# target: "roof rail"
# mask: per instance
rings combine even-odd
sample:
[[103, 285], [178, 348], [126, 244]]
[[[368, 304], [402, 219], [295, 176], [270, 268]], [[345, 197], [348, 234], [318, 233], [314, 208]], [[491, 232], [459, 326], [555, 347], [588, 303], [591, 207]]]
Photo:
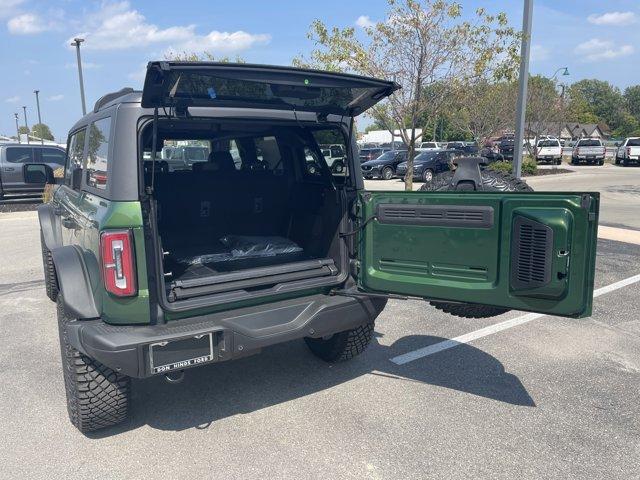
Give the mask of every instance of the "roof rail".
[[96, 101], [93, 111], [95, 113], [99, 111], [103, 106], [116, 99], [123, 96], [134, 92], [134, 89], [130, 87], [126, 87], [117, 91], [106, 94], [101, 97]]

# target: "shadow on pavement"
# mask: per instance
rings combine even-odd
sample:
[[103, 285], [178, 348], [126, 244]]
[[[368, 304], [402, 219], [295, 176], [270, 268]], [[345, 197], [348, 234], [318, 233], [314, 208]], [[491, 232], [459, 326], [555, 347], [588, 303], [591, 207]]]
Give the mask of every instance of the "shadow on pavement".
[[134, 381], [131, 416], [127, 423], [88, 435], [92, 438], [99, 438], [134, 429], [146, 424], [156, 429], [178, 431], [191, 428], [206, 428], [213, 422], [226, 417], [248, 413], [330, 388], [366, 374], [390, 376], [401, 381], [412, 381], [451, 389], [519, 406], [535, 407], [535, 403], [517, 377], [507, 372], [498, 360], [485, 352], [467, 344], [400, 366], [388, 360], [395, 355], [442, 341], [447, 339], [433, 336], [407, 336], [388, 346], [380, 345], [375, 338], [367, 352], [349, 362], [330, 365], [314, 357], [301, 340], [265, 349], [262, 354], [235, 361], [193, 369], [186, 372], [184, 381], [176, 386], [166, 383], [162, 377]]

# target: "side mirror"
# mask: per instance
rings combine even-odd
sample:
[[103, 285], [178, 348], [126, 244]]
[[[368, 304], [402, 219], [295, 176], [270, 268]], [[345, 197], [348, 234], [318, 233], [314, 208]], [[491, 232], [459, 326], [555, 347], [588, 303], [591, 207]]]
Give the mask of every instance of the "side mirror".
[[615, 142], [614, 145], [615, 147], [619, 147], [620, 146], [620, 142]]
[[73, 169], [72, 174], [71, 185], [73, 190], [79, 190], [81, 186], [82, 177], [83, 169], [79, 167]]
[[54, 183], [54, 178], [52, 169], [48, 165], [42, 164], [28, 164], [23, 164], [23, 177], [26, 184], [43, 185], [49, 183]]

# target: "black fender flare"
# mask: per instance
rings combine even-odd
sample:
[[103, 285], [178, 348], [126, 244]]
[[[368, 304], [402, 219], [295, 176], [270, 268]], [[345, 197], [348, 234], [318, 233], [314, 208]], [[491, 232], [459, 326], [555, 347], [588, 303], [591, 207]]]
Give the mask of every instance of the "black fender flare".
[[60, 236], [60, 230], [58, 227], [56, 216], [54, 212], [54, 206], [50, 203], [38, 205], [37, 210], [40, 227], [42, 232], [45, 244], [48, 250], [52, 251], [62, 246], [62, 242]]
[[54, 264], [56, 269], [60, 293], [63, 298], [65, 311], [72, 318], [78, 319], [99, 318], [99, 313], [93, 293], [93, 285], [98, 281], [100, 272], [97, 261], [93, 253], [89, 252], [85, 256], [79, 247], [74, 245], [68, 245], [51, 250]]

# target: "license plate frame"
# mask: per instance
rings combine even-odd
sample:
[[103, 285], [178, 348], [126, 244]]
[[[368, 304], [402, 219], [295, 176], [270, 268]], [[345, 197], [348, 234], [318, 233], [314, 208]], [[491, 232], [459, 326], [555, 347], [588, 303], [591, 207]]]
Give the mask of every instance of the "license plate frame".
[[194, 366], [214, 362], [213, 332], [197, 335], [153, 343], [149, 345], [149, 354], [150, 370], [152, 374], [161, 374]]

